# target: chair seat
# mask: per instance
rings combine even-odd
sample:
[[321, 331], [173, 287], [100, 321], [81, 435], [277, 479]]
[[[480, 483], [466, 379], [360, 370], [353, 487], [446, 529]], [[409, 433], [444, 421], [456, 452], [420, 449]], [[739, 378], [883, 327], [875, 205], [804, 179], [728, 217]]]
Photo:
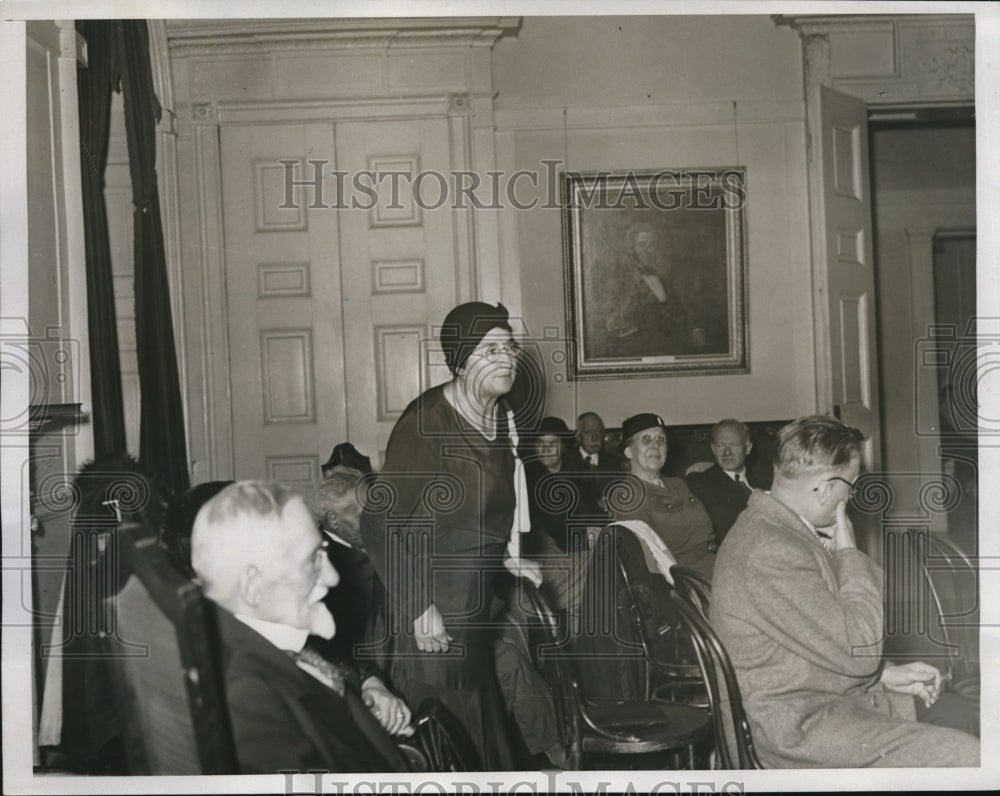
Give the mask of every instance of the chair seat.
[[706, 711], [683, 704], [635, 701], [596, 700], [587, 702], [583, 711], [586, 724], [583, 740], [584, 750], [613, 753], [626, 751], [632, 753], [660, 751], [686, 746], [697, 742], [709, 734], [710, 716]]
[[660, 683], [653, 689], [652, 700], [657, 701], [683, 704], [706, 710], [710, 707], [706, 686], [703, 680], [700, 676], [696, 678], [678, 678]]

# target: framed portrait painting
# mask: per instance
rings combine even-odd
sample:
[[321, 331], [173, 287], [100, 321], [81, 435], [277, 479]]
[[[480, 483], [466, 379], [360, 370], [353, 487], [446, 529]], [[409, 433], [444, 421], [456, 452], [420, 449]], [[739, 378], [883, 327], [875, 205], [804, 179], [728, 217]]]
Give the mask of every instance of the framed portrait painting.
[[580, 379], [648, 376], [749, 373], [747, 319], [745, 235], [746, 181], [745, 168], [671, 168], [649, 172], [570, 172], [563, 175], [564, 258], [567, 328], [577, 345], [570, 355], [570, 378]]

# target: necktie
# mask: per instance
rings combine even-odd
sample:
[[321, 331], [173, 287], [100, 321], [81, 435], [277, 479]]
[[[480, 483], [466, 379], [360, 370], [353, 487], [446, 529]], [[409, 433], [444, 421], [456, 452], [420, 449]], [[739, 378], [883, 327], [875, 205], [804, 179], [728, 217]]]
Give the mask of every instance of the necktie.
[[739, 473], [735, 473], [734, 478], [735, 482], [748, 491], [752, 491], [747, 482], [745, 482]]
[[592, 469], [596, 469], [597, 465], [597, 454], [589, 454], [587, 459], [589, 467]]
[[325, 659], [318, 652], [306, 646], [299, 652], [293, 655], [296, 662], [300, 667], [332, 689], [339, 696], [343, 697], [345, 689], [343, 675], [332, 662]]
[[291, 653], [298, 666], [312, 676], [329, 687], [341, 698], [345, 700], [350, 719], [348, 732], [357, 731], [365, 738], [381, 759], [372, 761], [371, 765], [379, 766], [370, 770], [382, 770], [382, 766], [391, 766], [391, 770], [406, 771], [406, 764], [399, 756], [399, 751], [382, 726], [363, 702], [355, 687], [346, 687], [344, 675], [334, 663], [326, 659], [314, 649], [307, 647], [297, 653]]

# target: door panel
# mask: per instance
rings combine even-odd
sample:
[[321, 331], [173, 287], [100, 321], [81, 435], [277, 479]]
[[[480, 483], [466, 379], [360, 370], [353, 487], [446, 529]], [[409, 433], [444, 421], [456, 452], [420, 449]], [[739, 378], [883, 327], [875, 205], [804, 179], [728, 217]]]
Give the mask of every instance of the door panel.
[[316, 202], [312, 186], [297, 186], [288, 194], [286, 168], [280, 161], [296, 160], [292, 179], [305, 182], [314, 174], [309, 159], [333, 159], [334, 131], [332, 123], [221, 127], [226, 278], [233, 424], [234, 477], [307, 482], [319, 478], [320, 466], [334, 444], [347, 438], [337, 213], [325, 196]]
[[[354, 197], [361, 206], [339, 209], [343, 287], [343, 313], [346, 367], [350, 377], [346, 385], [350, 440], [376, 463], [381, 463], [389, 434], [402, 409], [423, 390], [448, 378], [437, 344], [435, 328], [457, 300], [457, 262], [450, 194], [441, 202], [440, 174], [447, 178], [451, 170], [451, 148], [447, 118], [438, 118], [385, 122], [369, 121], [337, 123], [337, 166], [348, 173], [345, 205]], [[366, 170], [376, 174], [379, 198], [372, 208], [365, 194], [350, 190], [352, 176]]]
[[821, 87], [821, 154], [822, 158], [826, 264], [831, 381], [835, 411], [843, 422], [861, 429], [866, 434], [865, 465], [868, 470], [878, 469], [880, 450], [879, 403], [877, 389], [874, 286], [871, 208], [868, 155], [867, 105], [856, 98]]

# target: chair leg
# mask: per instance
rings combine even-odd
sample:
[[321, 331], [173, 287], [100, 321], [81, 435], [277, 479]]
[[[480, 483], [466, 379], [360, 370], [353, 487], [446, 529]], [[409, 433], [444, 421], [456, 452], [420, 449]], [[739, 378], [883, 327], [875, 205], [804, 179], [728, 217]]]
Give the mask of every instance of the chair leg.
[[575, 738], [571, 742], [567, 751], [566, 759], [567, 763], [567, 770], [574, 771], [581, 770], [582, 758], [582, 751], [580, 739]]

